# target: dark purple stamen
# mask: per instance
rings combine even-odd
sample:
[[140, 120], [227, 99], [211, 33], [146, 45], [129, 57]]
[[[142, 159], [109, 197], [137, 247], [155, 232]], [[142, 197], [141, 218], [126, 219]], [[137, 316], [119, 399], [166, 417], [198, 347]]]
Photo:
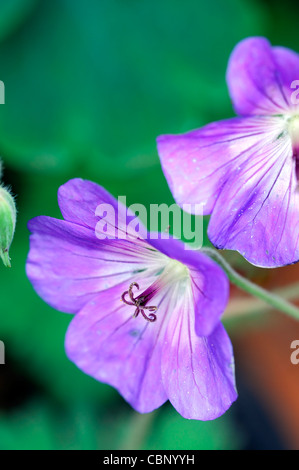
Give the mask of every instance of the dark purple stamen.
[[293, 149], [293, 157], [295, 161], [295, 171], [297, 182], [299, 182], [299, 153], [297, 147], [294, 151]]
[[[156, 321], [157, 317], [153, 312], [157, 311], [157, 306], [146, 306], [147, 301], [149, 300], [148, 295], [140, 295], [135, 298], [133, 293], [133, 289], [134, 285], [139, 290], [139, 286], [136, 282], [130, 283], [129, 289], [122, 294], [121, 300], [128, 305], [135, 306], [136, 308], [133, 317], [137, 317], [140, 312], [146, 321], [152, 322]], [[147, 316], [144, 311], [145, 309], [152, 313]], [[130, 300], [126, 300], [126, 295], [129, 295]]]

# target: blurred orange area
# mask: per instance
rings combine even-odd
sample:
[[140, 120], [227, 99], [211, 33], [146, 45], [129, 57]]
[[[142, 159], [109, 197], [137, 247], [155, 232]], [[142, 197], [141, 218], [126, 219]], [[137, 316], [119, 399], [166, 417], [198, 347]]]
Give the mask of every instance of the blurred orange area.
[[[278, 313], [269, 309], [267, 313], [261, 314], [263, 321], [240, 322], [241, 328], [232, 329], [231, 336], [234, 347], [237, 366], [247, 387], [254, 393], [268, 414], [274, 427], [279, 431], [287, 449], [299, 449], [299, 364], [291, 363], [291, 354], [296, 350], [291, 348], [291, 343], [295, 340], [299, 340], [299, 322], [282, 313]], [[299, 279], [299, 264], [267, 271], [263, 270], [263, 278], [259, 280], [259, 269], [253, 280], [269, 290], [275, 290], [292, 285], [296, 288], [296, 283]], [[235, 316], [237, 305], [241, 306], [241, 301], [246, 308], [247, 297], [237, 295], [234, 288], [231, 306]], [[299, 283], [298, 285], [298, 295], [292, 295], [292, 302], [299, 305]], [[242, 318], [242, 312], [239, 310], [239, 318]], [[248, 303], [252, 299], [248, 297]]]

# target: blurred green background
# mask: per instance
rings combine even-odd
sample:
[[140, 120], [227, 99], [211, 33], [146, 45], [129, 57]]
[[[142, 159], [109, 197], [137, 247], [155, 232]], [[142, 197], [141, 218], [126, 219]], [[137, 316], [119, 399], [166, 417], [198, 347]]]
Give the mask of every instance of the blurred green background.
[[233, 116], [225, 80], [225, 71], [230, 52], [238, 41], [248, 36], [261, 35], [268, 37], [271, 42], [299, 50], [298, 17], [299, 6], [292, 3], [240, 0], [216, 0], [209, 2], [202, 0], [90, 0], [0, 0], [0, 78], [5, 84], [5, 105], [0, 105], [0, 153], [4, 166], [3, 182], [11, 186], [18, 206], [18, 224], [11, 249], [12, 269], [0, 268], [0, 338], [6, 345], [6, 366], [0, 366], [0, 449], [237, 449], [246, 446], [246, 432], [236, 425], [233, 409], [216, 421], [205, 423], [183, 420], [169, 404], [152, 414], [141, 416], [134, 412], [111, 387], [98, 383], [81, 372], [65, 357], [64, 336], [71, 317], [51, 309], [35, 293], [26, 277], [24, 268], [28, 249], [27, 220], [41, 214], [60, 217], [57, 205], [57, 188], [71, 177], [84, 177], [103, 185], [116, 196], [125, 194], [129, 203], [173, 203], [172, 198], [161, 170], [154, 141], [159, 134], [183, 132], [212, 121]]

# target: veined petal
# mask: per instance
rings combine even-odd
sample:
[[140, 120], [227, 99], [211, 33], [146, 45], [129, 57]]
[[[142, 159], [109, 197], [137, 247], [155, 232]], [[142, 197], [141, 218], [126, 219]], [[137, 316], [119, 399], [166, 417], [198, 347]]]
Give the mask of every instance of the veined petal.
[[162, 378], [166, 393], [171, 403], [182, 416], [189, 419], [210, 420], [221, 416], [230, 406], [237, 397], [234, 378], [234, 367], [232, 347], [229, 339], [221, 323], [209, 337], [198, 337], [195, 332], [195, 321], [194, 314], [188, 302], [184, 302], [174, 311], [167, 329], [162, 354]]
[[299, 222], [298, 218], [299, 194], [295, 171], [295, 162], [292, 156], [292, 149], [290, 139], [282, 137], [274, 142], [265, 141], [264, 146], [234, 172], [225, 186], [218, 199], [209, 223], [208, 234], [211, 241], [216, 247], [237, 250], [251, 263], [263, 267], [275, 267], [297, 262], [299, 258]]
[[264, 138], [268, 135], [274, 139], [280, 134], [283, 126], [283, 120], [276, 117], [251, 117], [249, 118], [234, 118], [210, 124], [200, 129], [180, 135], [165, 135], [158, 138], [158, 150], [163, 170], [175, 200], [180, 206], [184, 204], [203, 204], [203, 214], [210, 214], [220, 193], [234, 168], [239, 166], [241, 162], [255, 152], [257, 146], [261, 146]]
[[263, 115], [284, 114], [292, 105], [291, 100], [291, 96], [294, 90], [291, 88], [291, 84], [294, 80], [298, 80], [299, 62], [299, 56], [288, 49], [278, 48], [273, 48], [267, 39], [260, 37], [252, 37], [244, 40], [237, 44], [230, 57], [227, 70], [227, 81], [231, 98], [233, 102], [235, 111], [241, 115]]
[[283, 91], [286, 98], [293, 113], [299, 113], [298, 97], [298, 93], [294, 93], [296, 88], [298, 90], [299, 78], [299, 54], [287, 48], [283, 47], [273, 47], [272, 50], [275, 62], [279, 70], [280, 76], [281, 81], [283, 85]]
[[185, 265], [188, 269], [188, 276], [187, 280], [181, 282], [180, 294], [184, 301], [190, 301], [190, 307], [195, 313], [195, 330], [197, 335], [202, 336], [206, 336], [210, 335], [218, 324], [227, 304], [229, 297], [229, 283], [226, 275], [217, 263], [212, 260], [207, 256], [199, 251], [187, 250], [185, 245], [181, 241], [171, 238], [167, 240], [151, 240], [153, 246], [171, 258], [176, 260]]
[[[102, 187], [91, 181], [75, 178], [60, 186], [58, 193], [58, 201], [61, 212], [65, 220], [88, 227], [96, 231], [97, 235], [103, 234], [106, 238], [134, 239], [136, 243], [142, 244], [142, 238], [147, 238], [147, 232], [140, 220], [131, 212], [126, 207], [122, 202], [118, 201]], [[134, 220], [138, 220], [138, 226], [135, 231], [130, 224]], [[104, 214], [104, 224], [99, 224], [100, 219]], [[100, 205], [103, 209], [97, 212]], [[139, 232], [136, 237], [137, 229]]]
[[[183, 416], [198, 419], [212, 419], [223, 413], [237, 396], [234, 389], [234, 372], [231, 346], [225, 331], [218, 325], [209, 339], [196, 336], [194, 308], [190, 292], [182, 294], [182, 282], [178, 281], [162, 289], [151, 301], [157, 306], [157, 320], [152, 323], [145, 321], [141, 315], [136, 318], [132, 318], [133, 307], [118, 302], [119, 294], [127, 285], [117, 286], [102, 292], [79, 312], [71, 322], [66, 337], [66, 349], [68, 357], [82, 370], [96, 379], [114, 386], [129, 403], [139, 412], [150, 412], [169, 399]], [[169, 374], [169, 383], [173, 378], [173, 371], [164, 369], [173, 363], [178, 356], [184, 359], [179, 381], [174, 386], [185, 402], [186, 409], [183, 414], [180, 406], [173, 397], [173, 389], [168, 390], [169, 385], [165, 377]], [[191, 380], [194, 370], [196, 379], [206, 397], [199, 402], [197, 393], [188, 393], [184, 383], [185, 379]], [[188, 327], [181, 332], [183, 337], [178, 347], [169, 343], [169, 336], [181, 323]], [[155, 278], [141, 274], [136, 279], [142, 292]], [[195, 350], [186, 350], [185, 346], [189, 347], [190, 336]], [[192, 361], [192, 367], [196, 363], [195, 369], [190, 371], [188, 361]]]
[[[65, 344], [68, 357], [82, 370], [87, 374], [102, 382], [108, 383], [117, 389], [126, 400], [139, 412], [149, 412], [162, 405], [167, 399], [164, 389], [161, 376], [161, 355], [166, 325], [169, 319], [163, 304], [172, 300], [167, 298], [167, 290], [155, 296], [155, 304], [158, 308], [156, 321], [151, 323], [144, 320], [141, 314], [133, 319], [134, 307], [120, 302], [121, 291], [127, 289], [128, 285], [124, 284], [121, 286], [117, 286], [99, 294], [96, 298], [84, 307], [82, 311], [75, 316], [68, 329]], [[154, 280], [149, 277], [142, 278], [136, 275], [135, 279], [140, 286], [140, 292]]]
[[[224, 330], [217, 325], [228, 298], [228, 282], [220, 268], [203, 254], [184, 250], [183, 244], [177, 240], [154, 239], [144, 240], [127, 230], [127, 218], [122, 219], [123, 208], [116, 207], [121, 216], [117, 224], [130, 236], [126, 239], [118, 238], [99, 239], [95, 230], [94, 205], [102, 202], [115, 208], [116, 202], [108, 193], [89, 182], [73, 180], [60, 191], [60, 203], [65, 220], [58, 220], [47, 217], [39, 217], [30, 221], [31, 245], [27, 263], [27, 273], [36, 290], [50, 305], [65, 311], [77, 313], [70, 324], [66, 338], [66, 350], [69, 358], [82, 370], [96, 379], [114, 386], [138, 412], [149, 412], [163, 404], [169, 397], [183, 416], [199, 419], [212, 419], [223, 413], [235, 398], [231, 347]], [[182, 371], [178, 372], [178, 393], [181, 398], [177, 401], [173, 388], [166, 379], [166, 368], [175, 363], [176, 357], [182, 358]], [[166, 347], [168, 339], [179, 323], [187, 335], [183, 341], [179, 340], [178, 349], [172, 347], [169, 351], [170, 359], [166, 361]], [[184, 377], [202, 390], [199, 401], [194, 403], [199, 397], [198, 393], [193, 391], [190, 397], [183, 398]], [[186, 353], [185, 345], [191, 342], [197, 355]], [[113, 221], [108, 217], [108, 232], [113, 226]], [[176, 376], [176, 371], [170, 369], [170, 376]], [[190, 360], [192, 369], [191, 376], [188, 371]], [[208, 339], [198, 335], [210, 334]], [[198, 354], [205, 358], [201, 363]]]
[[42, 216], [31, 220], [28, 225], [29, 229], [32, 233], [30, 237], [30, 249], [26, 266], [27, 274], [35, 289], [42, 298], [53, 307], [64, 312], [76, 313], [100, 291], [120, 283], [125, 279], [130, 279], [135, 271], [146, 270], [156, 267], [163, 263], [163, 256], [147, 244], [140, 245], [127, 240], [98, 240], [93, 231], [85, 226]]

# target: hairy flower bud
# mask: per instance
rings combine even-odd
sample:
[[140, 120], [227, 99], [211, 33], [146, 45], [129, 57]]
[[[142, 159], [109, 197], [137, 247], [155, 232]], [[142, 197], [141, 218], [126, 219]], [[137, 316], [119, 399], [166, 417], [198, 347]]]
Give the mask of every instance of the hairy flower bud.
[[3, 262], [6, 267], [10, 267], [9, 247], [10, 247], [13, 237], [15, 229], [16, 219], [16, 209], [14, 200], [8, 190], [0, 186], [0, 256]]

